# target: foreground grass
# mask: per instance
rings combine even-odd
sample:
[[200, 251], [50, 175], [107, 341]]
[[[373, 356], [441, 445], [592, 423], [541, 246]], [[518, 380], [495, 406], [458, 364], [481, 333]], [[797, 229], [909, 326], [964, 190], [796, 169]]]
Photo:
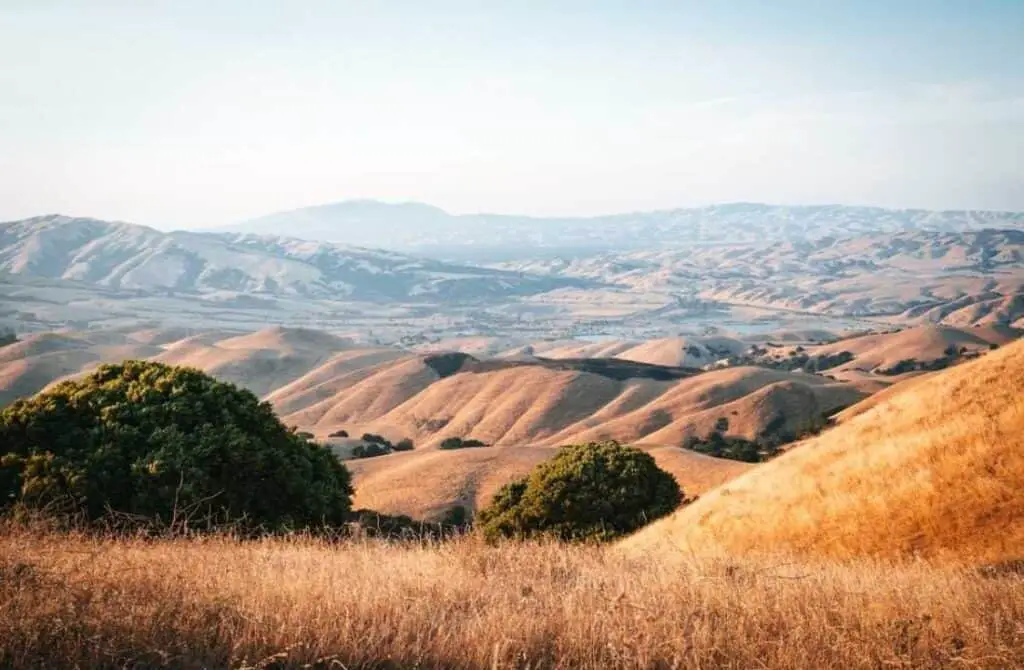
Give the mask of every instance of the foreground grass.
[[624, 556], [614, 550], [553, 545], [508, 545], [492, 549], [469, 539], [434, 546], [402, 546], [379, 543], [330, 544], [304, 539], [240, 542], [225, 538], [198, 540], [118, 540], [11, 531], [0, 537], [0, 667], [302, 667], [377, 668], [436, 667], [743, 668], [1024, 667], [1024, 581], [1016, 577], [985, 578], [972, 571], [915, 564], [812, 565], [708, 559], [666, 564]]

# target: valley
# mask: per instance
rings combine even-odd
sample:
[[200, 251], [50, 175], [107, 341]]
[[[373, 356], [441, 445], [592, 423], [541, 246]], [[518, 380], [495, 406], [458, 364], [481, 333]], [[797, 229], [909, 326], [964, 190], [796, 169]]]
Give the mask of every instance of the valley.
[[[137, 358], [196, 368], [249, 390], [270, 403], [283, 421], [331, 448], [340, 458], [351, 459], [355, 449], [368, 445], [361, 435], [380, 435], [392, 442], [412, 440], [414, 451], [346, 461], [355, 475], [357, 505], [420, 519], [437, 519], [456, 506], [472, 511], [481, 507], [499, 487], [557, 453], [559, 445], [612, 439], [644, 449], [692, 495], [701, 495], [750, 468], [751, 464], [711, 457], [686, 449], [688, 441], [715, 435], [782, 446], [827, 427], [831, 417], [884, 389], [897, 389], [908, 380], [985, 355], [1020, 338], [1020, 331], [1007, 327], [957, 327], [932, 325], [836, 340], [821, 333], [774, 333], [755, 340], [721, 336], [663, 338], [644, 341], [571, 339], [528, 341], [511, 338], [458, 338], [404, 348], [363, 343], [324, 331], [275, 327], [244, 333], [176, 327], [135, 330], [87, 330], [33, 334], [0, 349], [0, 406], [43, 390], [64, 379], [78, 377], [102, 364]], [[480, 440], [487, 448], [444, 451], [438, 446], [451, 437]]]

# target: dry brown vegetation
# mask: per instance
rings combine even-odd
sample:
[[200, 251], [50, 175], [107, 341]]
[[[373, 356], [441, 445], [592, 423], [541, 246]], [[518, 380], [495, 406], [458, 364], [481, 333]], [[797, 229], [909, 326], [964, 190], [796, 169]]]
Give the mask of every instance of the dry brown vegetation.
[[394, 668], [421, 667], [744, 668], [1019, 667], [1024, 661], [1024, 581], [1015, 576], [985, 577], [974, 571], [916, 563], [803, 564], [711, 558], [664, 563], [653, 557], [630, 558], [609, 548], [529, 544], [488, 547], [469, 538], [435, 546], [353, 542], [333, 545], [304, 538], [243, 542], [222, 538], [199, 540], [116, 540], [12, 532], [0, 537], [0, 667], [285, 667]]

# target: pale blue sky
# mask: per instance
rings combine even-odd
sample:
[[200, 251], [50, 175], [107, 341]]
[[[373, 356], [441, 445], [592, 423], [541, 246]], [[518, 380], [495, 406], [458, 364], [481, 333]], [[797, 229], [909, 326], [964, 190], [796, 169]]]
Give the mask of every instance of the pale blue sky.
[[870, 204], [898, 207], [1024, 209], [1024, 0], [610, 2], [360, 2], [0, 0], [0, 220], [58, 211], [176, 228], [217, 225], [288, 208], [354, 198], [425, 201], [455, 212], [590, 214], [735, 201]]

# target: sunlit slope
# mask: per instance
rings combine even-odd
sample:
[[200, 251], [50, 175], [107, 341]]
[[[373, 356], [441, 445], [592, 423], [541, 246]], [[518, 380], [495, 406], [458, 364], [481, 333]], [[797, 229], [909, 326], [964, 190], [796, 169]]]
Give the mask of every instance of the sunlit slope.
[[[438, 380], [438, 374], [426, 364], [421, 356], [403, 356], [397, 350], [395, 358], [383, 353], [374, 354], [385, 358], [379, 365], [372, 365], [331, 378], [319, 385], [303, 386], [310, 376], [301, 378], [284, 389], [292, 394], [286, 398], [275, 393], [269, 398], [286, 422], [306, 427], [320, 434], [346, 427], [351, 428], [351, 423], [364, 424], [380, 417], [423, 391]], [[319, 373], [319, 369], [310, 374], [314, 377]], [[318, 399], [319, 394], [325, 395], [322, 399]]]
[[158, 347], [135, 343], [110, 343], [101, 334], [69, 333], [43, 333], [30, 335], [16, 343], [0, 348], [0, 407], [19, 398], [29, 396], [41, 390], [54, 381], [89, 370], [103, 362], [128, 358], [143, 358], [157, 354], [161, 351]]
[[324, 362], [338, 351], [352, 347], [351, 343], [328, 333], [313, 330], [273, 327], [209, 343], [203, 343], [190, 339], [173, 344], [153, 359], [170, 364], [198, 368], [222, 380], [238, 384], [262, 396], [298, 378]]
[[845, 557], [860, 555], [895, 556], [923, 555], [966, 561], [990, 561], [1024, 556], [1024, 341], [914, 383], [830, 431], [734, 481], [624, 542], [625, 549], [643, 552], [679, 552], [723, 549], [733, 553], [778, 552]]
[[319, 439], [343, 429], [355, 436], [374, 431], [395, 440], [411, 437], [419, 448], [432, 448], [448, 437], [476, 438], [496, 446], [554, 446], [574, 442], [610, 439], [653, 446], [680, 445], [686, 438], [723, 430], [729, 435], [753, 438], [763, 433], [792, 436], [820, 422], [821, 418], [864, 397], [855, 387], [819, 376], [743, 366], [708, 372], [614, 359], [541, 359], [485, 361], [457, 354], [420, 354], [387, 347], [363, 347], [325, 332], [274, 327], [243, 335], [213, 331], [171, 340], [182, 332], [140, 331], [136, 333], [101, 331], [37, 334], [0, 350], [0, 403], [31, 394], [60, 379], [80, 374], [96, 365], [132, 358], [146, 358], [176, 365], [196, 367], [223, 380], [239, 384], [271, 402], [285, 423], [313, 432]]
[[472, 437], [497, 446], [539, 445], [554, 446], [574, 442], [613, 439], [623, 442], [653, 445], [679, 445], [690, 435], [707, 436], [721, 420], [727, 422], [727, 434], [752, 438], [764, 431], [799, 433], [836, 409], [849, 405], [864, 397], [856, 388], [817, 376], [748, 367], [720, 370], [667, 381], [640, 377], [622, 379], [584, 370], [558, 369], [539, 364], [523, 364], [479, 372], [463, 372], [438, 380], [370, 424], [372, 428], [389, 434], [413, 437], [419, 445], [432, 446], [447, 436]]
[[847, 351], [855, 355], [854, 361], [835, 368], [839, 370], [851, 368], [865, 370], [890, 367], [904, 360], [932, 361], [943, 357], [948, 351], [965, 349], [969, 351], [984, 352], [992, 346], [1005, 344], [1021, 336], [1014, 329], [1003, 327], [960, 328], [929, 324], [892, 333], [872, 334], [849, 339], [810, 349], [816, 354], [836, 354]]

